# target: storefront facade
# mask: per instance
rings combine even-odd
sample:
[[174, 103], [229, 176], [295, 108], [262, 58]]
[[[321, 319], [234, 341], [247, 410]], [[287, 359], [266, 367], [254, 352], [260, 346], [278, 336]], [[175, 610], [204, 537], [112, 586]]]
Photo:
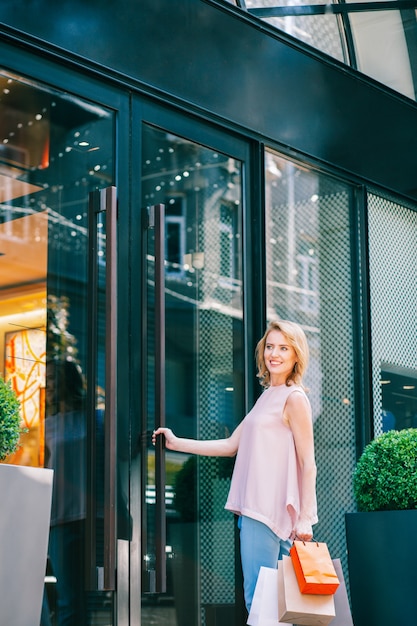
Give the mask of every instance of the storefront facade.
[[224, 508], [233, 461], [190, 457], [152, 448], [151, 431], [163, 421], [183, 436], [210, 438], [230, 434], [260, 393], [253, 352], [267, 320], [279, 317], [302, 323], [310, 342], [311, 362], [307, 378], [315, 423], [319, 513], [318, 536], [328, 542], [334, 554], [345, 560], [344, 513], [355, 509], [350, 479], [358, 453], [372, 436], [387, 428], [413, 425], [417, 414], [415, 333], [417, 214], [417, 104], [285, 35], [266, 29], [254, 18], [225, 3], [198, 1], [125, 3], [68, 3], [62, 7], [44, 0], [17, 16], [7, 4], [1, 7], [0, 122], [1, 126], [0, 323], [4, 360], [1, 374], [11, 380], [21, 397], [27, 435], [13, 463], [52, 467], [55, 475], [48, 568], [41, 626], [72, 624], [189, 626], [244, 622], [236, 520]]

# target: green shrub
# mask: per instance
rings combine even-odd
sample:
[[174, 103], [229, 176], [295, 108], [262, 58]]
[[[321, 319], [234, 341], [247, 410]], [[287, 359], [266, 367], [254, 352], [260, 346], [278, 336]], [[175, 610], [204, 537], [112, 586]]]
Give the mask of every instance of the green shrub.
[[389, 431], [377, 437], [366, 446], [356, 466], [353, 479], [353, 489], [359, 511], [375, 511], [413, 509], [417, 509], [417, 429], [411, 428], [399, 431]]
[[9, 455], [17, 450], [22, 430], [20, 423], [20, 403], [9, 382], [5, 382], [0, 376], [0, 461], [4, 460]]

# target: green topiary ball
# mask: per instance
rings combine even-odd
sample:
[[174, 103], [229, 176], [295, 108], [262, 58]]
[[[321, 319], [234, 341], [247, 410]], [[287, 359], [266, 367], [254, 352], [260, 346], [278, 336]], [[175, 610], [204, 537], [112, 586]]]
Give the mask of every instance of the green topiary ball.
[[9, 382], [5, 382], [0, 376], [0, 461], [4, 460], [9, 455], [17, 450], [22, 430], [20, 423], [20, 403]]
[[366, 446], [356, 466], [353, 478], [353, 489], [359, 511], [375, 511], [413, 509], [417, 509], [417, 429], [411, 428], [398, 431], [389, 431], [377, 437]]

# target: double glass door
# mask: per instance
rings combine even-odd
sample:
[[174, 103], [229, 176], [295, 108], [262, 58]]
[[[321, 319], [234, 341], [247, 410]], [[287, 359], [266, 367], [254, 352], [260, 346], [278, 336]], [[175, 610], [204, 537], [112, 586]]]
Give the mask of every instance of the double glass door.
[[228, 437], [243, 415], [243, 360], [242, 224], [245, 147], [201, 128], [164, 119], [164, 115], [150, 114], [142, 126], [142, 204], [144, 212], [143, 250], [146, 260], [143, 274], [144, 332], [143, 360], [142, 461], [142, 600], [141, 621], [142, 625], [191, 626], [217, 624], [237, 625], [241, 584], [234, 515], [224, 510], [234, 459], [198, 457], [165, 450], [161, 439], [154, 448], [151, 443], [151, 433], [156, 426], [165, 425], [181, 437], [206, 438]]
[[[127, 161], [128, 148], [117, 133], [116, 110], [5, 71], [0, 71], [0, 354], [4, 354], [0, 373], [18, 393], [23, 427], [22, 445], [6, 463], [54, 469], [54, 480], [49, 544], [40, 626], [119, 626], [160, 624], [170, 626], [241, 624], [241, 578], [234, 516], [224, 510], [234, 459], [199, 458], [152, 447], [151, 434], [156, 425], [165, 424], [181, 436], [204, 438], [228, 437], [244, 414], [243, 235], [243, 205], [247, 180], [248, 145], [204, 125], [150, 106], [133, 108], [133, 127], [133, 155], [140, 142], [141, 175], [132, 180], [132, 214], [126, 201], [116, 206], [116, 174]], [[118, 280], [133, 304], [124, 310], [119, 301]], [[132, 258], [132, 273], [129, 277], [117, 258]], [[135, 341], [127, 342], [128, 330], [136, 326]], [[130, 249], [119, 231], [130, 234]], [[124, 244], [116, 250], [116, 238]]]

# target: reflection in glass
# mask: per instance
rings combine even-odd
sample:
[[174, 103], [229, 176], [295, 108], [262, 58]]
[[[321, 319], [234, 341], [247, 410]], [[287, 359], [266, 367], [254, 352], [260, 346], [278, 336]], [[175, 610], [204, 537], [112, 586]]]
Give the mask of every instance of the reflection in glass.
[[58, 624], [86, 623], [84, 564], [84, 551], [87, 490], [87, 426], [85, 412], [85, 386], [81, 370], [75, 361], [65, 359], [47, 362], [47, 415], [45, 423], [45, 456], [46, 466], [54, 469], [54, 485], [52, 503], [49, 555], [51, 569], [56, 579], [56, 607]]
[[417, 375], [415, 369], [403, 367], [387, 363], [381, 364], [381, 398], [382, 432], [386, 432], [390, 430], [400, 430], [410, 428], [417, 428]]

